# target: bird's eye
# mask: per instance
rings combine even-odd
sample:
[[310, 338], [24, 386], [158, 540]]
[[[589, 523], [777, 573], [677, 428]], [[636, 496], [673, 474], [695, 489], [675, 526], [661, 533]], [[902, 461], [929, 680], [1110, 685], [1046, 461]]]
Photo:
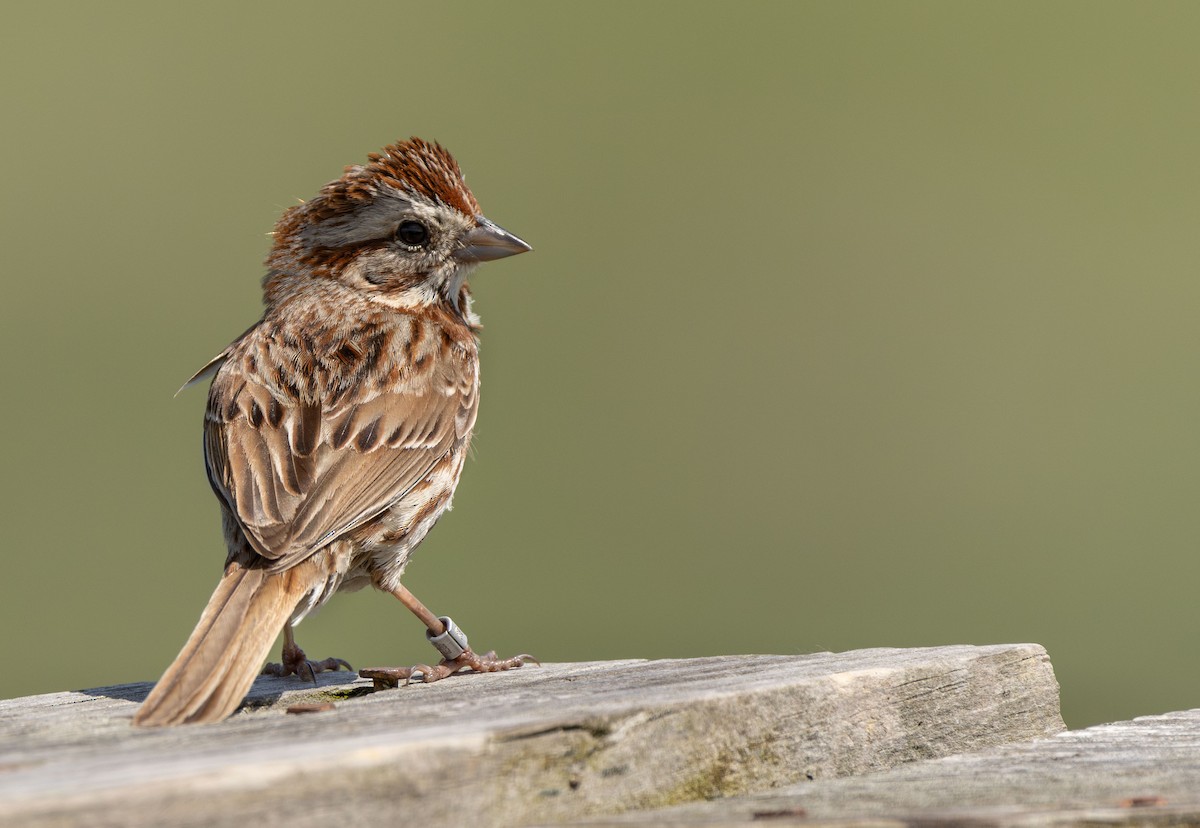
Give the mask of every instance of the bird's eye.
[[395, 236], [397, 240], [406, 245], [413, 247], [425, 246], [429, 239], [429, 233], [427, 227], [419, 221], [413, 220], [404, 220], [397, 228]]

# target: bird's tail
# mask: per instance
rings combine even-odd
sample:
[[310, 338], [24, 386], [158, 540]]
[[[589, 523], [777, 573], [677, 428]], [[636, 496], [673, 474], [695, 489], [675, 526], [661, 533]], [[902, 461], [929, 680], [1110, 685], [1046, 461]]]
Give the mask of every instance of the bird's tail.
[[133, 719], [135, 725], [160, 726], [221, 721], [237, 708], [259, 672], [277, 636], [311, 586], [298, 570], [305, 570], [304, 566], [274, 574], [260, 568], [246, 568], [235, 562], [229, 565], [186, 644], [147, 697]]

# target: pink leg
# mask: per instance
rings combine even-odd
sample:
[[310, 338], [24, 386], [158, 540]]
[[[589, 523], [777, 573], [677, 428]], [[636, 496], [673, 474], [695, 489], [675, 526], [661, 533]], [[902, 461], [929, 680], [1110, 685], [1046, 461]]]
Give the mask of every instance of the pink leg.
[[[399, 668], [367, 668], [359, 671], [360, 676], [373, 679], [376, 689], [397, 686], [402, 679], [406, 685], [416, 675], [421, 675], [423, 682], [428, 683], [440, 680], [464, 669], [479, 673], [498, 672], [518, 668], [527, 663], [540, 664], [538, 660], [526, 653], [507, 659], [499, 659], [493, 650], [480, 656], [467, 647], [455, 658], [443, 658], [436, 666], [421, 664]], [[427, 626], [433, 636], [441, 636], [447, 631], [442, 621], [430, 611], [402, 585], [390, 591]]]

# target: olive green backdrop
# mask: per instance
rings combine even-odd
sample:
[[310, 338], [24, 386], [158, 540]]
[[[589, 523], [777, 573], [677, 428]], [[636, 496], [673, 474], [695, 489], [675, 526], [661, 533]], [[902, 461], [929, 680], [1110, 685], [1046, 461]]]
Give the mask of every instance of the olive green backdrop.
[[[417, 554], [407, 583], [437, 611], [454, 615], [478, 646], [568, 660], [1027, 641], [1049, 647], [1071, 726], [1200, 704], [1196, 653], [1200, 472], [1199, 285], [1200, 6], [1168, 3], [460, 4], [372, 4], [42, 5], [2, 14], [0, 353], [3, 449], [0, 697], [156, 678], [184, 641], [218, 576], [225, 552], [199, 449], [204, 389], [171, 396], [182, 381], [258, 317], [260, 266], [277, 213], [387, 142], [414, 134], [441, 141], [457, 155], [488, 215], [532, 242], [535, 253], [484, 267], [474, 280], [483, 331], [483, 400], [476, 447], [451, 513]], [[428, 659], [422, 628], [390, 596], [363, 593], [340, 597], [299, 629], [308, 653], [372, 665]]]

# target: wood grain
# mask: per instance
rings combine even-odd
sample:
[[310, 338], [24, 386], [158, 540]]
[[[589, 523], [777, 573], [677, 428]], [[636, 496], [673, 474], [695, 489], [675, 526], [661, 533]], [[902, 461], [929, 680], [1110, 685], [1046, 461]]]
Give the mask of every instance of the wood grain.
[[[339, 824], [368, 819], [417, 820], [427, 825], [521, 825], [648, 809], [893, 768], [902, 764], [1060, 732], [1057, 685], [1048, 657], [1037, 644], [878, 650], [793, 656], [758, 655], [676, 660], [554, 664], [489, 675], [460, 675], [441, 682], [370, 693], [368, 681], [322, 673], [317, 688], [290, 679], [259, 678], [243, 711], [221, 724], [163, 729], [134, 729], [128, 722], [148, 683], [0, 701], [0, 825], [203, 825], [237, 821], [257, 826]], [[287, 716], [289, 706], [329, 703], [335, 709]]]
[[867, 826], [994, 826], [998, 828], [1057, 828], [1061, 826], [1200, 826], [1200, 709], [1115, 723], [941, 759], [910, 764], [880, 773], [792, 785], [772, 792], [626, 816], [609, 823], [684, 826], [742, 825]]

